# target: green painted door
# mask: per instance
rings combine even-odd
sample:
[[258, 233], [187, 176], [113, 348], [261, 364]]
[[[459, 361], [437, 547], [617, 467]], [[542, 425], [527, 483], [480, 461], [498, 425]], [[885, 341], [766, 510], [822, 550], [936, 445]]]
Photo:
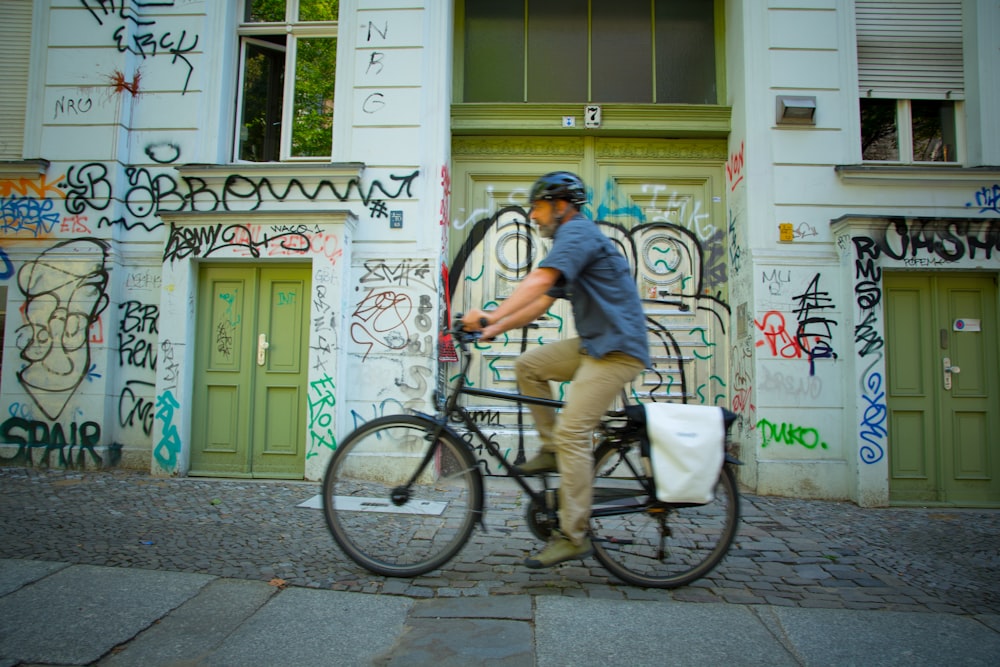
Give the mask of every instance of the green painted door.
[[972, 274], [885, 273], [890, 469], [890, 501], [896, 503], [942, 503], [972, 506], [1000, 506], [1000, 402], [1000, 373], [996, 279], [991, 275]]
[[194, 400], [190, 475], [201, 475], [301, 479], [304, 473], [306, 439], [304, 429], [307, 394], [308, 322], [310, 275], [309, 267], [284, 265], [260, 267], [204, 265], [199, 274]]

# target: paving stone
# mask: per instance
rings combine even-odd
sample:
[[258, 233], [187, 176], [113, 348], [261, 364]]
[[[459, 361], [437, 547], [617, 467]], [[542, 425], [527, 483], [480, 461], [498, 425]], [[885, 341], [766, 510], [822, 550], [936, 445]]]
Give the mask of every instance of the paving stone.
[[740, 533], [724, 561], [706, 577], [677, 591], [645, 591], [622, 583], [591, 559], [540, 572], [525, 569], [520, 561], [540, 545], [524, 522], [525, 502], [508, 480], [488, 479], [488, 532], [476, 531], [468, 546], [438, 571], [413, 579], [386, 578], [369, 573], [343, 556], [328, 533], [321, 511], [297, 506], [319, 493], [319, 484], [308, 482], [254, 482], [197, 478], [162, 479], [131, 471], [45, 471], [0, 467], [0, 558], [198, 573], [266, 582], [279, 578], [288, 586], [436, 599], [457, 599], [530, 594], [717, 602], [725, 596], [762, 597], [767, 603], [799, 605], [807, 600], [839, 601], [843, 606], [990, 615], [1000, 614], [1000, 511], [921, 508], [861, 508], [848, 503], [744, 495]]

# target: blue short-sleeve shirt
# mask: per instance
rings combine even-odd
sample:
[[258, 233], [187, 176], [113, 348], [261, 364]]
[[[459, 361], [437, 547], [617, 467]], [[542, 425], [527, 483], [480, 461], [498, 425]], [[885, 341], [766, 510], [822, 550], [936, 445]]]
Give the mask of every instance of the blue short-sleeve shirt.
[[647, 340], [645, 316], [634, 279], [626, 259], [602, 232], [597, 224], [581, 215], [561, 223], [557, 229], [552, 248], [538, 266], [559, 270], [561, 277], [555, 286], [549, 290], [548, 295], [557, 298], [567, 298], [571, 303], [576, 327], [587, 353], [596, 358], [601, 358], [613, 351], [619, 351], [639, 359], [647, 366], [651, 366]]

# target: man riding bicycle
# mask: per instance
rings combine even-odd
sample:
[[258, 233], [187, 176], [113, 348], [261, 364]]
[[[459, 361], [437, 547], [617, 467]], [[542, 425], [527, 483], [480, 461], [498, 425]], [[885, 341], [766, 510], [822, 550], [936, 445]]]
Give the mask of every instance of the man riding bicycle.
[[524, 475], [557, 472], [562, 476], [559, 491], [560, 531], [554, 531], [549, 543], [538, 553], [523, 561], [528, 568], [543, 568], [592, 554], [592, 545], [587, 533], [592, 503], [592, 432], [625, 384], [650, 365], [644, 312], [628, 262], [593, 221], [580, 214], [587, 199], [585, 186], [577, 175], [562, 170], [541, 176], [531, 189], [529, 219], [536, 224], [542, 237], [553, 239], [552, 248], [541, 262], [495, 310], [473, 309], [462, 316], [465, 329], [482, 331], [483, 338], [491, 339], [510, 329], [526, 326], [545, 313], [559, 297], [570, 300], [578, 336], [538, 347], [522, 355], [514, 365], [520, 392], [529, 396], [552, 398], [549, 382], [573, 381], [563, 411], [529, 404], [542, 445], [539, 454], [518, 468]]

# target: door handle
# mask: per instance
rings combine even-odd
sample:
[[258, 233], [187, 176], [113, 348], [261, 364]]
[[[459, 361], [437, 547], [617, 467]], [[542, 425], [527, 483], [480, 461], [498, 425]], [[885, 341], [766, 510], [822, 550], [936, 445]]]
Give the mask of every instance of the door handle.
[[257, 358], [257, 364], [262, 367], [266, 361], [266, 352], [269, 347], [269, 343], [267, 342], [265, 332], [258, 335]]
[[949, 357], [943, 357], [944, 385], [945, 390], [950, 390], [952, 387], [952, 374], [960, 373], [960, 368], [957, 366], [952, 366], [951, 361]]

